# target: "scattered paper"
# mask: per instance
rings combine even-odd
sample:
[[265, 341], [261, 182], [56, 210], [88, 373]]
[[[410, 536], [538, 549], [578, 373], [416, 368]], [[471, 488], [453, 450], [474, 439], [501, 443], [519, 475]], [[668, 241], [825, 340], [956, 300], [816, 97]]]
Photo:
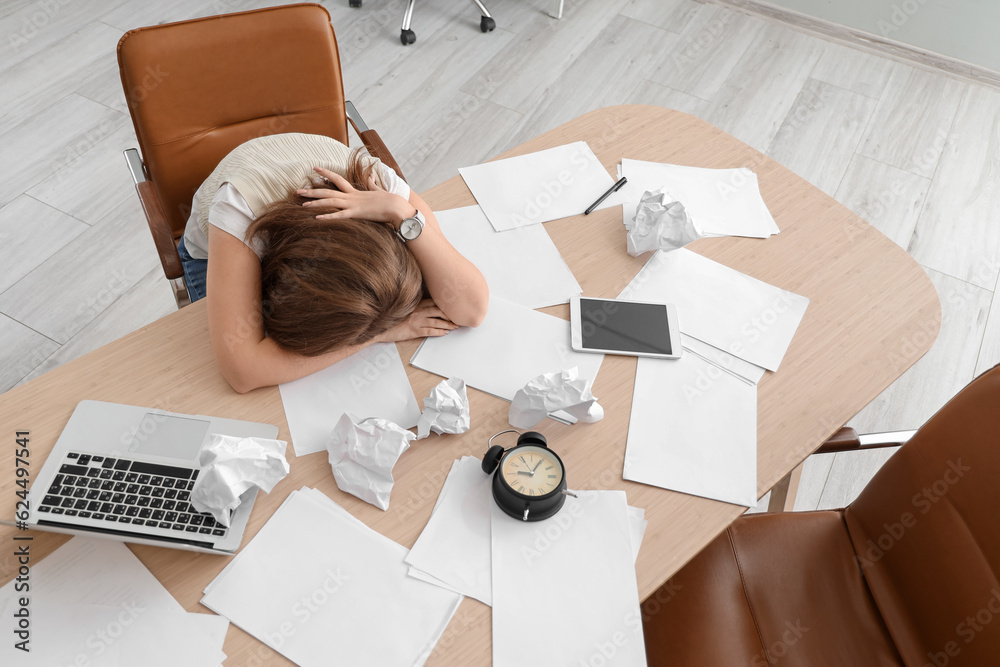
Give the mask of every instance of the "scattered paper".
[[416, 436], [411, 432], [387, 420], [374, 418], [362, 420], [346, 412], [337, 423], [328, 441], [329, 460], [338, 488], [384, 510], [388, 509], [391, 490], [394, 483], [392, 469], [401, 454], [408, 448], [410, 443]]
[[[580, 141], [533, 153], [458, 169], [464, 180], [497, 232], [581, 214], [616, 183], [586, 143]], [[630, 200], [619, 191], [609, 196], [597, 207], [601, 209], [622, 204]]]
[[455, 461], [443, 486], [432, 515], [406, 558], [407, 563], [459, 591], [488, 605], [492, 603], [492, 576], [490, 566], [490, 507], [494, 503], [491, 490], [492, 476], [483, 472], [480, 458], [464, 457]]
[[580, 378], [577, 366], [567, 370], [542, 374], [532, 379], [515, 394], [509, 410], [509, 423], [516, 428], [530, 429], [551, 414], [564, 410], [581, 421], [592, 423], [603, 419], [604, 414], [603, 409], [591, 392], [592, 381], [585, 378]]
[[664, 188], [681, 201], [703, 234], [710, 236], [741, 236], [766, 238], [780, 231], [761, 196], [757, 176], [747, 168], [725, 169], [710, 169], [627, 159], [622, 159], [621, 174], [629, 180], [620, 192], [627, 202], [623, 210], [623, 220], [631, 220], [635, 216], [643, 191]]
[[683, 248], [672, 252], [657, 251], [621, 294], [620, 298], [642, 301], [674, 303], [681, 332], [749, 362], [773, 371], [777, 370], [809, 304], [809, 298], [770, 285]]
[[692, 337], [682, 334], [682, 346], [686, 351], [697, 355], [723, 370], [742, 378], [756, 385], [767, 370]]
[[627, 252], [635, 258], [644, 253], [659, 250], [668, 251], [678, 249], [703, 236], [680, 201], [659, 189], [652, 191], [647, 191], [643, 194], [634, 218], [626, 220], [627, 238]]
[[[412, 565], [410, 575], [457, 591], [491, 605], [493, 598], [491, 559], [491, 509], [494, 504], [491, 487], [493, 477], [483, 473], [480, 459], [468, 456], [454, 462], [436, 503], [430, 519], [405, 560]], [[629, 506], [630, 545], [635, 562], [647, 523], [642, 509]], [[565, 511], [565, 507], [556, 516], [531, 525], [545, 528], [552, 524], [553, 530], [565, 524], [557, 518]]]
[[638, 359], [623, 471], [625, 479], [747, 507], [755, 505], [757, 500], [757, 397], [756, 386], [724, 371], [693, 353], [676, 360]]
[[214, 433], [199, 455], [199, 462], [202, 468], [191, 493], [190, 502], [197, 512], [209, 512], [223, 526], [230, 527], [230, 513], [239, 506], [241, 495], [253, 486], [269, 493], [276, 484], [288, 474], [290, 468], [285, 456], [287, 443], [283, 441], [252, 437], [243, 438]]
[[327, 368], [295, 381], [281, 384], [279, 388], [296, 456], [302, 456], [324, 450], [331, 431], [343, 413], [348, 412], [365, 418], [376, 417], [389, 420], [406, 428], [416, 425], [420, 411], [395, 344], [391, 343], [378, 343], [370, 346]]
[[[460, 328], [445, 336], [425, 339], [410, 361], [414, 366], [445, 377], [462, 377], [468, 385], [509, 401], [531, 379], [542, 373], [578, 366], [580, 378], [594, 381], [605, 355], [576, 352], [570, 348], [570, 322], [496, 298], [491, 298], [489, 312], [484, 322], [478, 328]], [[572, 422], [573, 416], [557, 412], [556, 417]]]
[[[634, 560], [632, 529], [633, 524], [623, 491], [577, 491], [578, 498], [568, 497], [561, 511], [550, 519], [534, 523], [520, 521], [505, 514], [495, 503], [491, 509], [493, 596], [493, 666], [500, 667], [535, 665], [612, 665], [619, 667], [645, 667], [646, 659]], [[525, 623], [525, 600], [545, 600], [547, 617], [544, 623]], [[608, 645], [614, 648], [613, 660], [608, 653]]]
[[534, 309], [568, 302], [571, 297], [581, 294], [582, 289], [543, 225], [531, 225], [499, 233], [495, 231], [479, 205], [435, 212], [443, 233], [456, 249], [480, 270], [488, 283], [491, 295]]
[[[229, 623], [225, 618], [212, 614], [188, 613], [123, 543], [99, 538], [74, 537], [43, 559], [31, 563], [29, 653], [17, 649], [17, 626], [12, 622], [9, 638], [0, 644], [0, 664], [28, 667], [52, 667], [56, 665], [87, 665], [91, 667], [177, 667], [219, 667], [225, 659], [223, 645]], [[17, 581], [12, 581], [0, 589], [0, 612], [5, 619], [16, 619], [26, 592], [16, 590]]]
[[424, 401], [424, 410], [417, 425], [417, 440], [428, 437], [431, 431], [440, 434], [458, 434], [466, 432], [470, 427], [470, 406], [464, 381], [458, 378], [451, 378], [442, 381], [432, 389], [430, 394]]
[[423, 665], [461, 602], [462, 596], [407, 575], [406, 549], [363, 524], [335, 502], [314, 488], [294, 491], [257, 534], [207, 588], [201, 602], [302, 667], [337, 665], [375, 665], [387, 667], [407, 667]]

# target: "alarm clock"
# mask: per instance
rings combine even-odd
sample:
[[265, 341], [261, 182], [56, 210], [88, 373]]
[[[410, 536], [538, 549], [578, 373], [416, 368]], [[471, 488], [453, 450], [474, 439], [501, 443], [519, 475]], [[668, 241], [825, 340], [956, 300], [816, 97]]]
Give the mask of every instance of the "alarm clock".
[[[565, 468], [559, 456], [547, 447], [547, 440], [541, 433], [530, 431], [519, 435], [515, 447], [507, 450], [498, 445], [491, 445], [483, 459], [482, 468], [486, 474], [493, 474], [492, 495], [499, 508], [512, 517], [526, 521], [541, 521], [554, 515], [563, 507], [567, 493]], [[491, 437], [489, 442], [503, 433], [518, 432], [514, 430], [506, 430]]]

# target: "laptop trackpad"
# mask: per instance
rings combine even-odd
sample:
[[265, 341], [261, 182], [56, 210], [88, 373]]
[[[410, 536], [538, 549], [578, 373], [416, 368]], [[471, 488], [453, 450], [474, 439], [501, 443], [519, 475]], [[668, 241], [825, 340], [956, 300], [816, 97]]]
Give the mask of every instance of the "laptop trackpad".
[[140, 453], [191, 461], [196, 460], [210, 423], [209, 421], [178, 417], [148, 412], [143, 418], [129, 448], [130, 452]]

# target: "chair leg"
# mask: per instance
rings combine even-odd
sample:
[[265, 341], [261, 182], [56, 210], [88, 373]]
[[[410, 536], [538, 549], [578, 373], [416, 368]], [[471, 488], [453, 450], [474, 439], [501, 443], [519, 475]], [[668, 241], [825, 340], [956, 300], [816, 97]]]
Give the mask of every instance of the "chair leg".
[[169, 280], [175, 300], [179, 309], [191, 304], [190, 296], [189, 296], [184, 278], [180, 276], [180, 278], [171, 279]]
[[400, 40], [403, 45], [413, 44], [416, 40], [414, 31], [410, 29], [415, 0], [408, 0], [404, 13], [401, 29]]
[[564, 5], [564, 0], [552, 0], [551, 7], [550, 5], [549, 15], [554, 18], [561, 19], [562, 17]]
[[480, 26], [482, 32], [488, 32], [494, 30], [496, 26], [495, 21], [481, 0], [471, 0], [476, 5], [482, 16]]
[[798, 488], [800, 484], [804, 463], [797, 466], [771, 489], [768, 507], [768, 512], [773, 513], [777, 513], [789, 511], [793, 511]]

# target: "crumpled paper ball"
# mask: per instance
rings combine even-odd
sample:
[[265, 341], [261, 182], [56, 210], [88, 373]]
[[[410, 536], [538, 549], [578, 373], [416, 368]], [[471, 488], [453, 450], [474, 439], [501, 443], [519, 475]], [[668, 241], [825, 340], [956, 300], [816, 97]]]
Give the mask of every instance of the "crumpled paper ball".
[[470, 427], [470, 409], [466, 386], [463, 380], [456, 378], [450, 378], [442, 381], [432, 389], [430, 394], [424, 401], [424, 409], [417, 425], [417, 440], [428, 437], [431, 431], [440, 434], [459, 434], [468, 431]]
[[552, 413], [564, 410], [581, 421], [591, 423], [603, 419], [604, 415], [603, 409], [591, 392], [591, 380], [579, 377], [578, 368], [574, 367], [567, 370], [542, 374], [531, 380], [515, 394], [509, 412], [509, 423], [516, 428], [529, 429]]
[[336, 425], [327, 443], [330, 464], [337, 484], [340, 489], [384, 510], [388, 509], [391, 490], [394, 482], [391, 472], [400, 455], [408, 448], [410, 443], [416, 436], [411, 432], [386, 419], [372, 418], [361, 420], [348, 413], [344, 413]]
[[241, 494], [255, 486], [266, 492], [270, 492], [276, 484], [288, 474], [290, 469], [285, 454], [287, 443], [283, 441], [252, 437], [243, 438], [219, 434], [215, 434], [199, 454], [199, 462], [202, 467], [191, 493], [190, 504], [199, 512], [210, 512], [219, 523], [226, 527], [230, 525], [230, 513], [239, 506]]
[[626, 223], [627, 235], [627, 252], [632, 256], [636, 257], [646, 252], [661, 250], [668, 251], [678, 249], [704, 236], [681, 203], [661, 189], [644, 192], [634, 218], [630, 223]]

